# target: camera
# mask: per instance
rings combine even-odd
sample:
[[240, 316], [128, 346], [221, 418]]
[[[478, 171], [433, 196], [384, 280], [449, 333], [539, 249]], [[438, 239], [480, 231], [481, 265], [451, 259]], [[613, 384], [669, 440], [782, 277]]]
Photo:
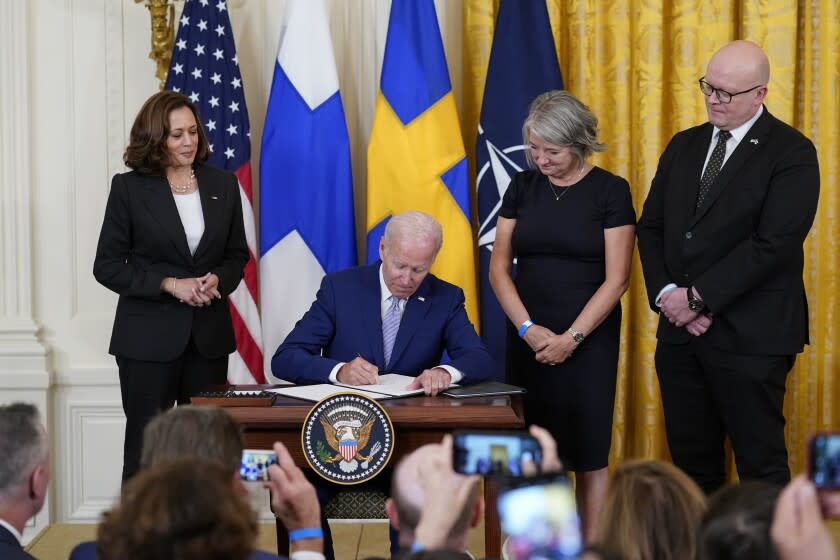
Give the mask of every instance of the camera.
[[269, 466], [277, 463], [277, 458], [274, 451], [268, 450], [246, 449], [242, 452], [240, 464], [240, 478], [245, 481], [267, 481], [270, 479], [268, 469]]
[[511, 560], [540, 559], [568, 559], [577, 558], [583, 547], [579, 516], [577, 512], [575, 495], [568, 478], [558, 473], [530, 478], [508, 479], [501, 489], [498, 500], [498, 509], [503, 531], [509, 536], [504, 545], [505, 556]]
[[542, 458], [542, 451], [537, 440], [524, 431], [476, 431], [456, 430], [453, 434], [453, 467], [456, 472], [464, 474], [519, 476], [523, 474], [523, 462], [531, 462], [538, 471]]
[[840, 489], [840, 433], [818, 433], [811, 438], [809, 448], [809, 477], [817, 488], [832, 489]]

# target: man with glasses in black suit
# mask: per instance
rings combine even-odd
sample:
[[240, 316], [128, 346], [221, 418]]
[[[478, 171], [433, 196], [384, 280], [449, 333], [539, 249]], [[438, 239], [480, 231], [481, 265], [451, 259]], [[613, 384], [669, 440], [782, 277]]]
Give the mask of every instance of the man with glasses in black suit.
[[803, 134], [772, 116], [763, 104], [768, 91], [769, 61], [760, 47], [750, 41], [734, 41], [714, 54], [699, 84], [710, 122], [675, 134], [662, 155], [636, 230], [650, 308], [660, 313], [655, 360], [665, 415], [667, 437], [674, 463], [694, 478], [707, 493], [725, 483], [724, 438], [730, 436], [740, 479], [764, 479], [784, 485], [790, 478], [784, 436], [783, 402], [786, 376], [808, 339], [808, 311], [803, 281], [804, 241], [814, 220], [819, 192], [819, 170], [815, 146]]

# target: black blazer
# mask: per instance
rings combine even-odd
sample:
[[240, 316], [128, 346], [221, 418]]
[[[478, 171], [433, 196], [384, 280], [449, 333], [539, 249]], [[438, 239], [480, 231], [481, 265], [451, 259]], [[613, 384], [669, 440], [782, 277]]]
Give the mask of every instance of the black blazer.
[[[679, 286], [694, 285], [715, 318], [704, 338], [717, 348], [746, 354], [789, 355], [801, 352], [808, 339], [808, 309], [802, 276], [804, 263], [803, 244], [815, 217], [820, 181], [816, 150], [809, 138], [774, 117], [765, 109], [722, 168], [702, 206], [694, 212], [701, 173], [714, 128], [708, 123], [675, 134], [661, 158], [637, 227], [640, 254], [650, 306], [656, 312], [655, 300], [660, 289], [673, 282]], [[657, 339], [676, 344], [688, 342], [691, 336], [684, 328], [677, 328], [660, 315]]]
[[[118, 356], [147, 361], [171, 361], [183, 353], [191, 334], [200, 353], [209, 358], [223, 357], [236, 349], [227, 296], [239, 285], [249, 254], [245, 236], [238, 181], [232, 173], [197, 163], [195, 169], [206, 228], [194, 255], [190, 254], [184, 229], [166, 178], [130, 172], [114, 175], [92, 271], [99, 282], [119, 295], [109, 352]], [[164, 277], [186, 278], [202, 276], [209, 272], [215, 273], [219, 279], [219, 291], [224, 297], [205, 307], [194, 308], [161, 291], [160, 284]]]
[[12, 534], [4, 527], [0, 525], [0, 559], [5, 560], [35, 560], [35, 558], [23, 550], [22, 546]]

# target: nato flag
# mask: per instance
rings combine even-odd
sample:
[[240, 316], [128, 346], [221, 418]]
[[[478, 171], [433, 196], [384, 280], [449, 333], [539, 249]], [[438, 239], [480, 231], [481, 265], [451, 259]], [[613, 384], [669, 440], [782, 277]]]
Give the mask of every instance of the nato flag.
[[486, 80], [476, 147], [478, 234], [480, 273], [480, 319], [482, 338], [498, 363], [505, 364], [505, 332], [507, 320], [489, 284], [488, 277], [489, 264], [495, 238], [496, 222], [502, 198], [512, 176], [526, 167], [525, 155], [521, 129], [530, 104], [536, 96], [545, 91], [564, 88], [544, 0], [501, 0], [499, 7]]

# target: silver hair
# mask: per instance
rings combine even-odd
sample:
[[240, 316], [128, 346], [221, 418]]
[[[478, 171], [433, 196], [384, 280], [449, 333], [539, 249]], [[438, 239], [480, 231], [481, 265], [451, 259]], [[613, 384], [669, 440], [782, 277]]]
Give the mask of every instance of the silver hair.
[[[573, 95], [564, 90], [553, 90], [541, 94], [531, 103], [528, 115], [522, 126], [523, 142], [526, 147], [530, 145], [530, 134], [535, 135], [545, 142], [555, 145], [569, 147], [575, 157], [581, 163], [595, 152], [604, 152], [607, 146], [598, 140], [598, 120], [592, 111]], [[525, 149], [525, 155], [530, 166], [534, 165], [529, 149]]]
[[441, 225], [430, 215], [420, 211], [406, 211], [395, 215], [387, 222], [383, 238], [387, 247], [394, 238], [406, 238], [418, 243], [430, 241], [435, 245], [435, 256], [439, 251], [442, 245], [443, 236]]
[[48, 461], [48, 446], [37, 408], [31, 404], [19, 402], [0, 407], [0, 476], [0, 500], [13, 497], [38, 464]]

